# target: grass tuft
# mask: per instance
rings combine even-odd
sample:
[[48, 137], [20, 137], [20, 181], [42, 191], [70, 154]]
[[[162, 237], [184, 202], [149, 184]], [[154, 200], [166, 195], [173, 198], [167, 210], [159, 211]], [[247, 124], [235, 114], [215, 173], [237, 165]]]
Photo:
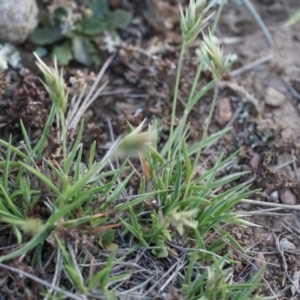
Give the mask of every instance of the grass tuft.
[[[0, 145], [6, 149], [6, 161], [1, 163], [0, 194], [0, 223], [7, 226], [13, 247], [0, 255], [0, 267], [15, 271], [9, 264], [13, 261], [31, 260], [29, 265], [46, 270], [51, 265], [55, 270], [45, 279], [37, 279], [30, 275], [31, 280], [41, 283], [40, 294], [46, 299], [118, 299], [126, 297], [152, 299], [157, 293], [166, 292], [173, 286], [188, 299], [250, 299], [255, 293], [262, 271], [258, 272], [244, 284], [235, 283], [233, 277], [235, 262], [226, 253], [229, 247], [237, 248], [240, 252], [244, 251], [228, 230], [229, 226], [249, 226], [254, 225], [243, 220], [241, 215], [234, 212], [234, 206], [253, 193], [245, 183], [234, 184], [245, 172], [223, 176], [222, 171], [232, 163], [239, 151], [225, 158], [221, 155], [212, 167], [201, 175], [196, 173], [203, 149], [217, 142], [229, 129], [207, 136], [218, 94], [218, 84], [227, 67], [221, 49], [215, 42], [211, 33], [205, 36], [201, 47], [202, 55], [184, 114], [175, 129], [175, 116], [180, 77], [186, 48], [190, 46], [208, 21], [206, 1], [191, 1], [184, 14], [181, 8], [181, 26], [184, 39], [178, 66], [169, 137], [162, 149], [158, 147], [157, 138], [159, 131], [156, 122], [151, 123], [145, 131], [146, 120], [134, 129], [129, 123], [129, 134], [117, 138], [101, 161], [95, 160], [96, 144], [91, 145], [88, 161], [82, 161], [83, 146], [81, 142], [84, 123], [78, 124], [83, 114], [99, 93], [94, 87], [88, 97], [81, 96], [69, 103], [62, 74], [55, 61], [54, 68], [47, 67], [37, 56], [37, 64], [45, 78], [45, 87], [54, 103], [40, 139], [33, 145], [22, 122], [21, 126], [24, 137], [24, 151], [20, 150], [9, 142], [0, 140]], [[215, 89], [210, 110], [201, 140], [190, 146], [187, 142], [189, 127], [186, 123], [189, 114], [195, 105], [211, 89]], [[210, 66], [214, 80], [197, 91], [197, 85], [204, 62]], [[139, 190], [132, 194], [128, 193], [133, 175], [139, 175]], [[59, 135], [51, 129], [56, 116]], [[96, 79], [98, 83], [108, 65], [107, 62]], [[140, 166], [131, 162], [131, 157], [140, 157]], [[75, 130], [75, 140], [68, 133]]]

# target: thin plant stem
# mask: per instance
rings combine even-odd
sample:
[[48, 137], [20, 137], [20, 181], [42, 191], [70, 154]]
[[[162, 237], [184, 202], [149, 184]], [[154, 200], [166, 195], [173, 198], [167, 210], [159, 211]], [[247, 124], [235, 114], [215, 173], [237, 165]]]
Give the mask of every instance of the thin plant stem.
[[184, 197], [185, 199], [188, 191], [189, 191], [191, 183], [193, 177], [199, 160], [202, 150], [203, 146], [207, 136], [208, 129], [210, 125], [212, 118], [214, 110], [216, 103], [218, 92], [218, 87], [219, 85], [217, 80], [215, 85], [213, 98], [212, 103], [210, 109], [209, 115], [206, 123], [205, 126], [202, 138], [200, 142], [199, 150], [198, 151], [194, 162], [193, 169], [189, 178], [188, 179], [185, 191]]
[[170, 132], [168, 143], [168, 155], [167, 160], [170, 161], [171, 157], [172, 148], [173, 142], [173, 136], [174, 130], [175, 118], [177, 102], [179, 88], [180, 78], [183, 62], [183, 60], [186, 48], [183, 46], [180, 53], [177, 71], [175, 87], [174, 91], [174, 95], [173, 102], [171, 119]]
[[[202, 59], [200, 63], [198, 66], [196, 74], [191, 91], [191, 92], [188, 99], [188, 104], [191, 102], [195, 94], [195, 91], [200, 77], [203, 67], [204, 63]], [[188, 109], [187, 110], [187, 114], [191, 111], [192, 107], [189, 107], [189, 105], [187, 105]]]
[[185, 126], [187, 118], [189, 114], [193, 107], [189, 107], [191, 106], [189, 105], [193, 98], [194, 97], [196, 88], [200, 77], [204, 62], [202, 60], [201, 62], [198, 66], [196, 75], [194, 80], [193, 83], [191, 91], [189, 95], [188, 102], [184, 111], [183, 117], [180, 123], [180, 129], [178, 137], [181, 138], [184, 126]]
[[63, 112], [59, 112], [59, 116], [61, 125], [62, 132], [61, 133], [62, 139], [61, 137], [62, 143], [63, 157], [64, 171], [66, 176], [67, 176], [66, 171], [67, 173], [67, 166], [66, 168], [67, 160], [67, 131], [66, 126], [65, 117]]
[[[180, 125], [180, 134], [177, 136], [181, 137], [184, 126], [186, 124], [186, 120], [189, 114], [193, 107], [189, 107], [189, 104], [193, 98], [194, 97], [196, 88], [202, 71], [204, 63], [203, 59], [198, 66], [195, 78], [193, 82], [192, 88], [190, 93], [189, 96], [187, 105], [185, 110], [184, 113], [182, 121]], [[213, 35], [217, 27], [221, 13], [225, 4], [226, 0], [223, 0], [221, 4], [219, 6], [211, 31], [212, 35]]]
[[213, 25], [211, 29], [211, 34], [213, 35], [217, 27], [217, 25], [219, 21], [220, 16], [223, 8], [225, 4], [226, 0], [223, 0], [219, 6], [215, 19]]
[[196, 91], [197, 86], [202, 70], [204, 63], [202, 59], [201, 61], [198, 65], [197, 71], [193, 83], [190, 94], [189, 95], [188, 102], [186, 108], [187, 114], [191, 111], [192, 107], [189, 107], [189, 104], [192, 100], [195, 94], [195, 89]]

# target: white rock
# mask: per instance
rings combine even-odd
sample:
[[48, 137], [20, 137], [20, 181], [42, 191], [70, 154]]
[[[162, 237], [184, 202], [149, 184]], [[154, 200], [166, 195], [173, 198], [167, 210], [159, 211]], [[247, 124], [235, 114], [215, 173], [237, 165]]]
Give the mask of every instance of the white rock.
[[5, 43], [4, 45], [0, 44], [0, 70], [6, 70], [8, 67], [10, 65], [15, 68], [21, 67], [21, 59], [19, 53], [15, 47], [13, 45]]
[[35, 0], [0, 0], [0, 41], [4, 42], [8, 42], [12, 43], [17, 44], [23, 43], [38, 25], [38, 8]]
[[296, 246], [292, 243], [287, 240], [287, 238], [283, 238], [279, 241], [281, 242], [279, 243], [281, 248], [283, 251], [290, 250], [295, 250], [296, 248]]

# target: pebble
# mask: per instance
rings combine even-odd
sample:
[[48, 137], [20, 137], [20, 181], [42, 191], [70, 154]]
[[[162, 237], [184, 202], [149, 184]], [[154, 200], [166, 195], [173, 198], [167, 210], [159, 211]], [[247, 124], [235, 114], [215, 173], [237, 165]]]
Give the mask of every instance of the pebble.
[[274, 88], [272, 87], [268, 87], [268, 88], [265, 95], [265, 103], [268, 105], [275, 107], [277, 107], [283, 104], [286, 100], [286, 96], [282, 93], [278, 91]]
[[221, 98], [219, 102], [217, 107], [216, 114], [215, 118], [219, 125], [223, 126], [224, 125], [231, 119], [233, 114], [229, 98], [225, 97], [223, 98]]
[[281, 203], [288, 205], [295, 205], [296, 203], [296, 197], [290, 190], [285, 188], [286, 189], [281, 190], [279, 194]]
[[273, 191], [275, 192], [272, 192], [270, 196], [271, 200], [275, 203], [278, 203], [279, 201], [279, 196], [278, 191]]
[[249, 163], [251, 164], [249, 165], [253, 168], [251, 169], [257, 169], [259, 167], [261, 159], [261, 157], [259, 153], [253, 152], [253, 155]]
[[19, 44], [23, 43], [34, 30], [38, 24], [38, 8], [35, 0], [0, 0], [0, 42], [8, 42], [14, 44]]
[[282, 250], [295, 250], [296, 248], [296, 247], [293, 243], [289, 242], [287, 238], [283, 238], [281, 239], [279, 244], [280, 244]]
[[265, 257], [263, 253], [264, 252], [258, 252], [256, 256], [256, 259], [254, 261], [254, 265], [258, 268], [262, 268], [264, 266], [266, 259], [265, 261]]

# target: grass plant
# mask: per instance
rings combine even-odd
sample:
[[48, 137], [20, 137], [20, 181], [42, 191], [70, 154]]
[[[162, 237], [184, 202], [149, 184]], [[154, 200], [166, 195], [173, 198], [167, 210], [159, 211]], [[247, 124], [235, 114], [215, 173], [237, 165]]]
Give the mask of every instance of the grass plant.
[[[218, 94], [218, 84], [227, 67], [227, 62], [211, 34], [204, 35], [199, 66], [203, 66], [204, 62], [210, 67], [214, 80], [197, 91], [197, 84], [202, 71], [199, 67], [186, 106], [186, 111], [175, 127], [175, 119], [179, 84], [185, 52], [208, 22], [206, 1], [192, 0], [184, 13], [181, 8], [181, 23], [183, 43], [178, 65], [172, 112], [169, 138], [162, 148], [158, 148], [157, 139], [159, 129], [156, 121], [146, 126], [146, 120], [134, 129], [129, 123], [130, 133], [117, 139], [102, 160], [95, 161], [96, 144], [91, 145], [89, 157], [83, 163], [83, 146], [81, 142], [83, 131], [83, 121], [77, 126], [71, 120], [80, 119], [91, 100], [97, 98], [90, 94], [86, 98], [82, 96], [72, 100], [70, 109], [62, 75], [55, 62], [53, 68], [47, 67], [37, 56], [37, 64], [44, 75], [44, 86], [54, 103], [40, 139], [34, 146], [21, 121], [24, 139], [23, 150], [13, 146], [11, 141], [0, 141], [0, 145], [6, 149], [6, 159], [1, 164], [0, 193], [0, 223], [10, 230], [12, 248], [0, 256], [0, 267], [16, 272], [17, 268], [10, 265], [12, 261], [20, 262], [31, 260], [29, 265], [46, 270], [50, 260], [56, 264], [50, 281], [37, 278], [23, 271], [23, 275], [45, 287], [40, 299], [137, 299], [152, 299], [150, 291], [165, 292], [172, 285], [187, 299], [254, 299], [253, 293], [259, 284], [260, 272], [241, 285], [232, 281], [233, 269], [236, 262], [225, 255], [229, 246], [236, 248], [241, 252], [245, 252], [227, 229], [227, 225], [245, 226], [252, 225], [232, 210], [236, 204], [253, 193], [246, 184], [233, 184], [231, 188], [223, 189], [246, 173], [236, 173], [223, 177], [219, 173], [233, 161], [239, 151], [225, 158], [221, 155], [212, 167], [201, 175], [195, 174], [203, 149], [213, 144], [230, 129], [207, 136]], [[189, 134], [188, 116], [195, 105], [210, 89], [214, 89], [210, 112], [205, 125], [201, 140], [191, 145], [186, 142]], [[150, 259], [152, 263], [169, 259], [175, 264], [157, 282], [157, 286], [147, 288], [148, 277], [138, 285], [130, 281], [143, 272], [147, 272], [146, 266], [138, 266], [137, 261], [128, 259], [133, 255]], [[133, 195], [127, 194], [132, 176], [138, 173], [140, 179], [138, 192]], [[130, 160], [134, 155], [140, 158], [142, 172], [132, 167]], [[51, 129], [55, 119], [59, 132]], [[73, 140], [70, 133], [75, 130], [76, 134]], [[131, 282], [126, 290], [124, 282]], [[70, 283], [68, 289], [62, 281]], [[46, 254], [47, 250], [51, 252], [50, 259]], [[121, 165], [115, 163], [117, 157]]]

